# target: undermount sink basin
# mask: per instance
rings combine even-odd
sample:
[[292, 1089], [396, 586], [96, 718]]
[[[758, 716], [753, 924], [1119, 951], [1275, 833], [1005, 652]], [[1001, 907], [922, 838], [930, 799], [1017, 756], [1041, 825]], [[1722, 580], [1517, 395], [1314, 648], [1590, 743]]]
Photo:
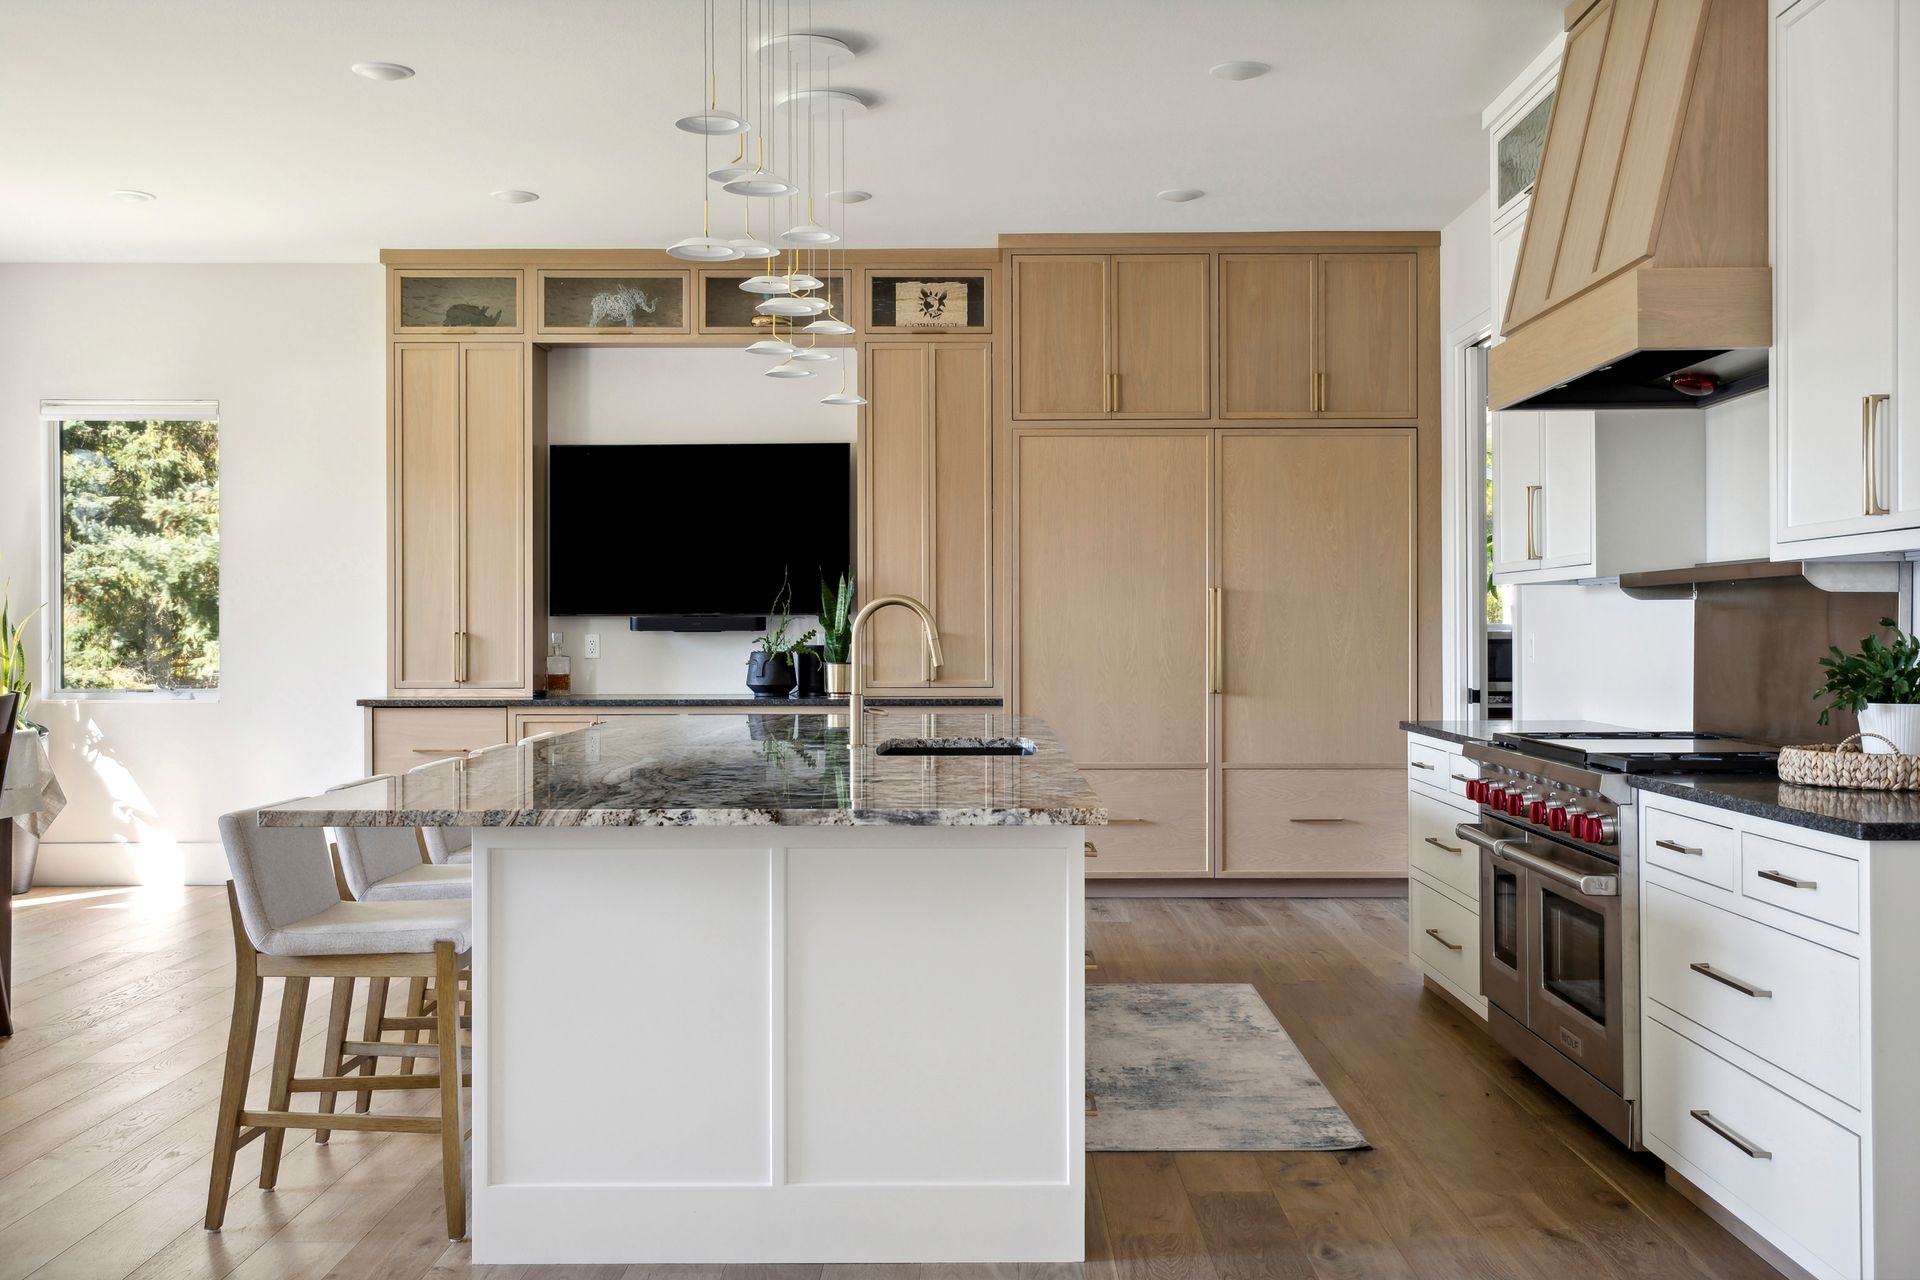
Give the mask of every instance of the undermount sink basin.
[[982, 738], [903, 738], [885, 739], [874, 748], [877, 756], [1031, 756], [1037, 751], [1036, 743], [1024, 737]]

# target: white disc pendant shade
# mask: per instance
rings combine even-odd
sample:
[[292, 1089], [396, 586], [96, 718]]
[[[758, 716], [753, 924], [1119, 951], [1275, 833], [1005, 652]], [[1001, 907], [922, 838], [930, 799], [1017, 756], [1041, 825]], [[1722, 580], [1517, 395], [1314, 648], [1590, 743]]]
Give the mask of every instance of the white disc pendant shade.
[[676, 128], [689, 133], [705, 136], [729, 136], [745, 132], [749, 126], [747, 120], [736, 113], [722, 109], [715, 108], [679, 118], [675, 123]]
[[868, 403], [867, 399], [853, 392], [841, 391], [822, 397], [820, 403], [830, 405], [862, 406]]
[[792, 292], [806, 292], [825, 288], [824, 282], [815, 276], [804, 273], [793, 273], [787, 277]]
[[839, 235], [816, 223], [797, 224], [781, 234], [781, 241], [791, 244], [828, 244], [837, 243], [840, 239]]
[[799, 349], [792, 344], [776, 338], [758, 340], [744, 349], [750, 355], [788, 357], [793, 356]]
[[744, 259], [770, 259], [778, 256], [780, 251], [777, 247], [752, 237], [730, 239], [729, 245], [737, 251], [738, 256]]
[[814, 376], [814, 371], [806, 368], [797, 367], [786, 361], [765, 371], [764, 376], [776, 378], [802, 378]]
[[794, 293], [795, 288], [786, 275], [757, 275], [740, 282], [739, 289], [751, 293], [772, 296]]
[[804, 332], [828, 335], [847, 335], [855, 331], [851, 324], [835, 318], [823, 318], [814, 320], [803, 327]]
[[727, 241], [710, 236], [686, 237], [665, 249], [668, 255], [681, 260], [704, 262], [731, 261], [741, 256], [740, 252]]
[[832, 351], [826, 349], [812, 348], [804, 348], [796, 351], [790, 358], [795, 361], [808, 362], [823, 362], [832, 360], [834, 356]]
[[710, 180], [723, 185], [752, 175], [758, 171], [752, 165], [730, 164], [711, 170], [707, 175]]
[[759, 314], [791, 317], [820, 315], [828, 309], [824, 299], [792, 296], [777, 296], [768, 299], [756, 305], [755, 310]]
[[723, 190], [733, 194], [749, 197], [775, 197], [793, 194], [799, 190], [797, 186], [776, 175], [758, 169], [749, 174], [723, 184]]

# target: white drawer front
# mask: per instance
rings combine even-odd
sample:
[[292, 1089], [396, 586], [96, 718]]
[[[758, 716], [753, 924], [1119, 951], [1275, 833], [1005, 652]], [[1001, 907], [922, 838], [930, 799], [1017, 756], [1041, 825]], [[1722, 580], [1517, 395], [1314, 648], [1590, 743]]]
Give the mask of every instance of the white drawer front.
[[1458, 823], [1471, 820], [1470, 816], [1446, 803], [1412, 790], [1408, 796], [1408, 863], [1476, 903], [1479, 896], [1479, 851], [1454, 833]]
[[1646, 862], [1731, 892], [1734, 888], [1736, 871], [1735, 834], [1731, 828], [1649, 806], [1645, 818], [1645, 844], [1642, 855]]
[[[1659, 884], [1648, 884], [1642, 928], [1645, 994], [1793, 1075], [1856, 1107], [1861, 1103], [1861, 979], [1857, 959], [1696, 900]], [[1765, 995], [1747, 995], [1734, 984], [1742, 984]], [[1705, 965], [1717, 978], [1698, 971], [1694, 965]]]
[[1480, 777], [1480, 765], [1459, 753], [1449, 753], [1446, 784], [1450, 794], [1463, 804], [1477, 810], [1477, 803], [1467, 799], [1467, 782]]
[[1744, 896], [1857, 933], [1860, 915], [1859, 864], [1850, 859], [1748, 832], [1742, 835], [1740, 889]]
[[1449, 753], [1437, 745], [1421, 740], [1408, 738], [1408, 781], [1443, 790], [1449, 787]]
[[[1853, 1134], [1650, 1018], [1644, 1025], [1644, 1126], [1646, 1133], [1692, 1163], [1738, 1201], [1728, 1207], [1771, 1240], [1791, 1239], [1846, 1277], [1860, 1276], [1862, 1243], [1858, 1140]], [[1745, 1153], [1734, 1138], [1768, 1154], [1766, 1159]]]
[[1481, 994], [1479, 963], [1479, 917], [1413, 875], [1408, 882], [1411, 951], [1418, 959], [1459, 988], [1476, 997]]

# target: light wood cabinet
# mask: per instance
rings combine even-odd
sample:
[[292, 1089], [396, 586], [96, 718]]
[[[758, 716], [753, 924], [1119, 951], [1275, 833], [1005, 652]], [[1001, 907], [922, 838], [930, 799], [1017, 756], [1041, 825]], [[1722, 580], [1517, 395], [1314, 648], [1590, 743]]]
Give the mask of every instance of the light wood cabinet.
[[1221, 417], [1232, 419], [1311, 418], [1388, 420], [1418, 417], [1418, 312], [1417, 256], [1410, 252], [1223, 254], [1221, 258]]
[[509, 741], [508, 711], [498, 707], [421, 707], [387, 708], [370, 708], [368, 723], [368, 761], [370, 774], [402, 774], [419, 766]]
[[521, 343], [395, 343], [390, 446], [390, 685], [397, 690], [531, 691], [533, 517], [531, 472], [534, 462], [526, 383], [527, 348]]
[[1147, 820], [1105, 837], [1114, 860], [1088, 866], [1093, 875], [1208, 875], [1207, 826], [1210, 722], [1207, 646], [1212, 444], [1211, 433], [1144, 430], [1021, 433], [1015, 440], [1016, 532], [1016, 707], [1053, 725], [1114, 812]]
[[921, 627], [905, 610], [887, 610], [873, 616], [862, 652], [869, 689], [986, 688], [994, 684], [995, 574], [993, 499], [992, 352], [989, 343], [949, 340], [869, 345], [864, 375], [869, 403], [860, 440], [862, 487], [859, 584], [863, 600], [894, 592], [915, 596], [933, 609], [940, 631], [944, 663], [937, 676], [930, 672]]
[[1204, 418], [1210, 414], [1211, 321], [1209, 295], [1210, 256], [1201, 253], [1015, 255], [1013, 261], [1015, 419]]

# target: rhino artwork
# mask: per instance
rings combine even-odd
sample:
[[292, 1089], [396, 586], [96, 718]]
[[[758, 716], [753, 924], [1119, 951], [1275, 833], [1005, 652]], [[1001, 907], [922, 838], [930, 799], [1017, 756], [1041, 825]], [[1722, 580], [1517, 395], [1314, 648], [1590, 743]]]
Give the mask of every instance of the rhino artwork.
[[490, 312], [483, 306], [469, 303], [458, 303], [449, 306], [445, 314], [444, 325], [449, 328], [490, 327], [498, 325], [501, 317], [500, 308]]
[[636, 326], [638, 314], [654, 314], [658, 302], [636, 286], [624, 283], [594, 295], [591, 300], [590, 328], [606, 326], [631, 328]]

